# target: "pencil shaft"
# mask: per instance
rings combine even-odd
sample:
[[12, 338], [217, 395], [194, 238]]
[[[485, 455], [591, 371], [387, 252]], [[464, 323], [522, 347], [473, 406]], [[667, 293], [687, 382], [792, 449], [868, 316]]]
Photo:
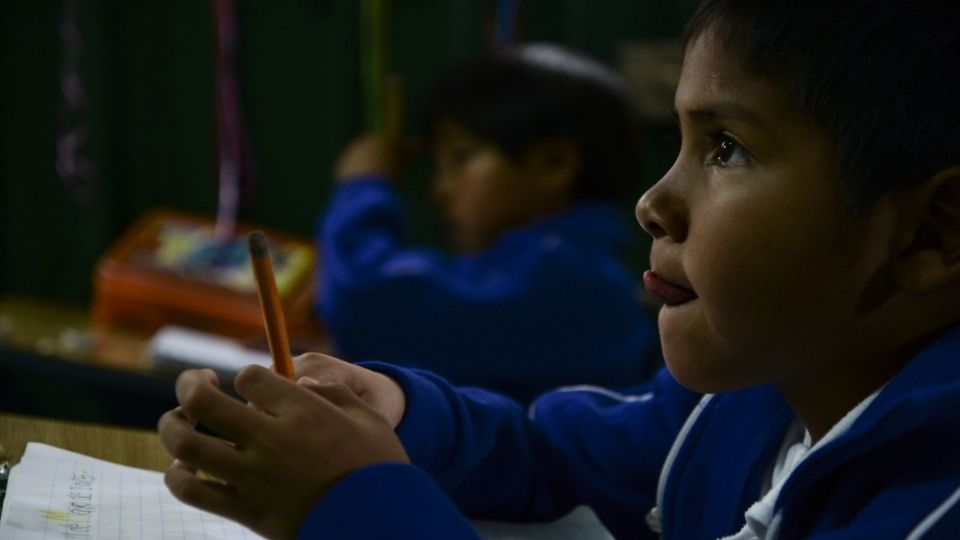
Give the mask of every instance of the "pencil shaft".
[[[273, 362], [274, 370], [279, 374], [291, 379], [295, 378], [285, 324], [281, 300], [276, 285], [269, 254], [266, 249], [266, 243], [262, 240], [262, 249], [253, 247], [254, 241], [251, 237], [251, 260], [256, 282], [259, 301], [262, 309], [268, 344]], [[261, 233], [258, 242], [263, 238]]]

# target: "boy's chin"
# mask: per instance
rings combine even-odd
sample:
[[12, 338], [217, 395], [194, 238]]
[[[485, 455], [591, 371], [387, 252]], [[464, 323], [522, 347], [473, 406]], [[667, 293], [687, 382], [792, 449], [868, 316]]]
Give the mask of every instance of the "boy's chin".
[[473, 235], [451, 233], [448, 238], [450, 245], [455, 252], [466, 255], [482, 251], [490, 247], [491, 243], [489, 240], [480, 238]]
[[745, 377], [739, 376], [729, 364], [719, 359], [706, 357], [701, 354], [665, 354], [665, 364], [668, 371], [679, 384], [696, 393], [713, 394], [735, 391], [750, 387], [754, 384]]
[[471, 243], [457, 242], [452, 243], [452, 247], [455, 253], [462, 255], [469, 255], [477, 253], [483, 251], [487, 247], [477, 244]]

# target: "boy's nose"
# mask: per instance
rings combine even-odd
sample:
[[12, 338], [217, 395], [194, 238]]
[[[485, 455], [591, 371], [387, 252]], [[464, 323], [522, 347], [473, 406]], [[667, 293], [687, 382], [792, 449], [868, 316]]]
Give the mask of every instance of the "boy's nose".
[[637, 219], [642, 228], [656, 240], [667, 236], [677, 242], [682, 242], [685, 238], [687, 231], [687, 223], [686, 212], [680, 200], [667, 184], [665, 177], [643, 194], [637, 203], [635, 211]]

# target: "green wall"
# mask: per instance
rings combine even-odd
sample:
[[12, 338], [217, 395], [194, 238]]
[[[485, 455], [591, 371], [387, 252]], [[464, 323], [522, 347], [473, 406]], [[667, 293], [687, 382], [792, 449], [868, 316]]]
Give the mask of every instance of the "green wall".
[[[100, 167], [96, 198], [87, 202], [77, 201], [62, 185], [54, 170], [60, 100], [60, 67], [65, 51], [57, 32], [65, 1], [5, 0], [0, 3], [0, 295], [15, 292], [86, 303], [91, 297], [91, 276], [96, 259], [137, 216], [150, 207], [167, 206], [212, 216], [216, 209], [212, 18], [208, 0], [135, 1], [127, 0], [82, 0], [77, 18], [84, 44], [80, 67], [90, 104], [83, 121], [92, 131], [83, 153]], [[242, 219], [304, 235], [310, 233], [316, 215], [329, 192], [331, 164], [340, 150], [362, 127], [359, 75], [359, 0], [238, 0], [240, 85], [249, 134], [256, 161], [255, 202], [241, 214]], [[578, 48], [613, 64], [622, 41], [676, 37], [695, 0], [522, 0], [522, 41], [554, 41]], [[487, 48], [483, 25], [494, 3], [482, 0], [393, 0], [391, 19], [392, 66], [406, 77], [409, 111], [433, 74], [445, 65], [479, 54]], [[650, 160], [637, 189], [653, 181], [672, 157], [654, 133], [644, 151]], [[409, 182], [406, 196], [417, 205], [425, 178]], [[436, 238], [423, 218], [416, 229], [419, 239]]]

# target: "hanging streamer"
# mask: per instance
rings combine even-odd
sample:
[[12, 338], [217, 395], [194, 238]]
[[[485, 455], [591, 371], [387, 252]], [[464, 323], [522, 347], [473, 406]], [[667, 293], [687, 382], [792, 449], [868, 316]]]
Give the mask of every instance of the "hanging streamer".
[[388, 111], [387, 76], [389, 52], [388, 47], [389, 42], [387, 20], [389, 6], [386, 0], [362, 0], [360, 10], [360, 71], [364, 121], [366, 132], [382, 132], [388, 128]]
[[250, 151], [243, 119], [236, 65], [237, 34], [235, 5], [233, 0], [212, 0], [217, 45], [216, 68], [216, 110], [218, 153], [218, 174], [219, 190], [216, 235], [219, 240], [228, 240], [234, 235], [240, 204], [251, 196], [253, 186], [252, 155]]
[[516, 42], [517, 25], [519, 12], [519, 6], [520, 0], [498, 0], [496, 8], [492, 44], [495, 49], [503, 48], [513, 46]]
[[87, 204], [93, 201], [97, 195], [99, 179], [99, 173], [97, 165], [82, 154], [82, 148], [90, 136], [90, 129], [84, 124], [88, 111], [88, 99], [80, 74], [80, 65], [83, 54], [83, 42], [77, 22], [77, 18], [81, 5], [81, 0], [67, 0], [59, 28], [59, 34], [64, 45], [64, 57], [61, 64], [60, 78], [62, 97], [58, 112], [58, 135], [56, 141], [56, 152], [55, 169], [63, 187], [79, 204]]

